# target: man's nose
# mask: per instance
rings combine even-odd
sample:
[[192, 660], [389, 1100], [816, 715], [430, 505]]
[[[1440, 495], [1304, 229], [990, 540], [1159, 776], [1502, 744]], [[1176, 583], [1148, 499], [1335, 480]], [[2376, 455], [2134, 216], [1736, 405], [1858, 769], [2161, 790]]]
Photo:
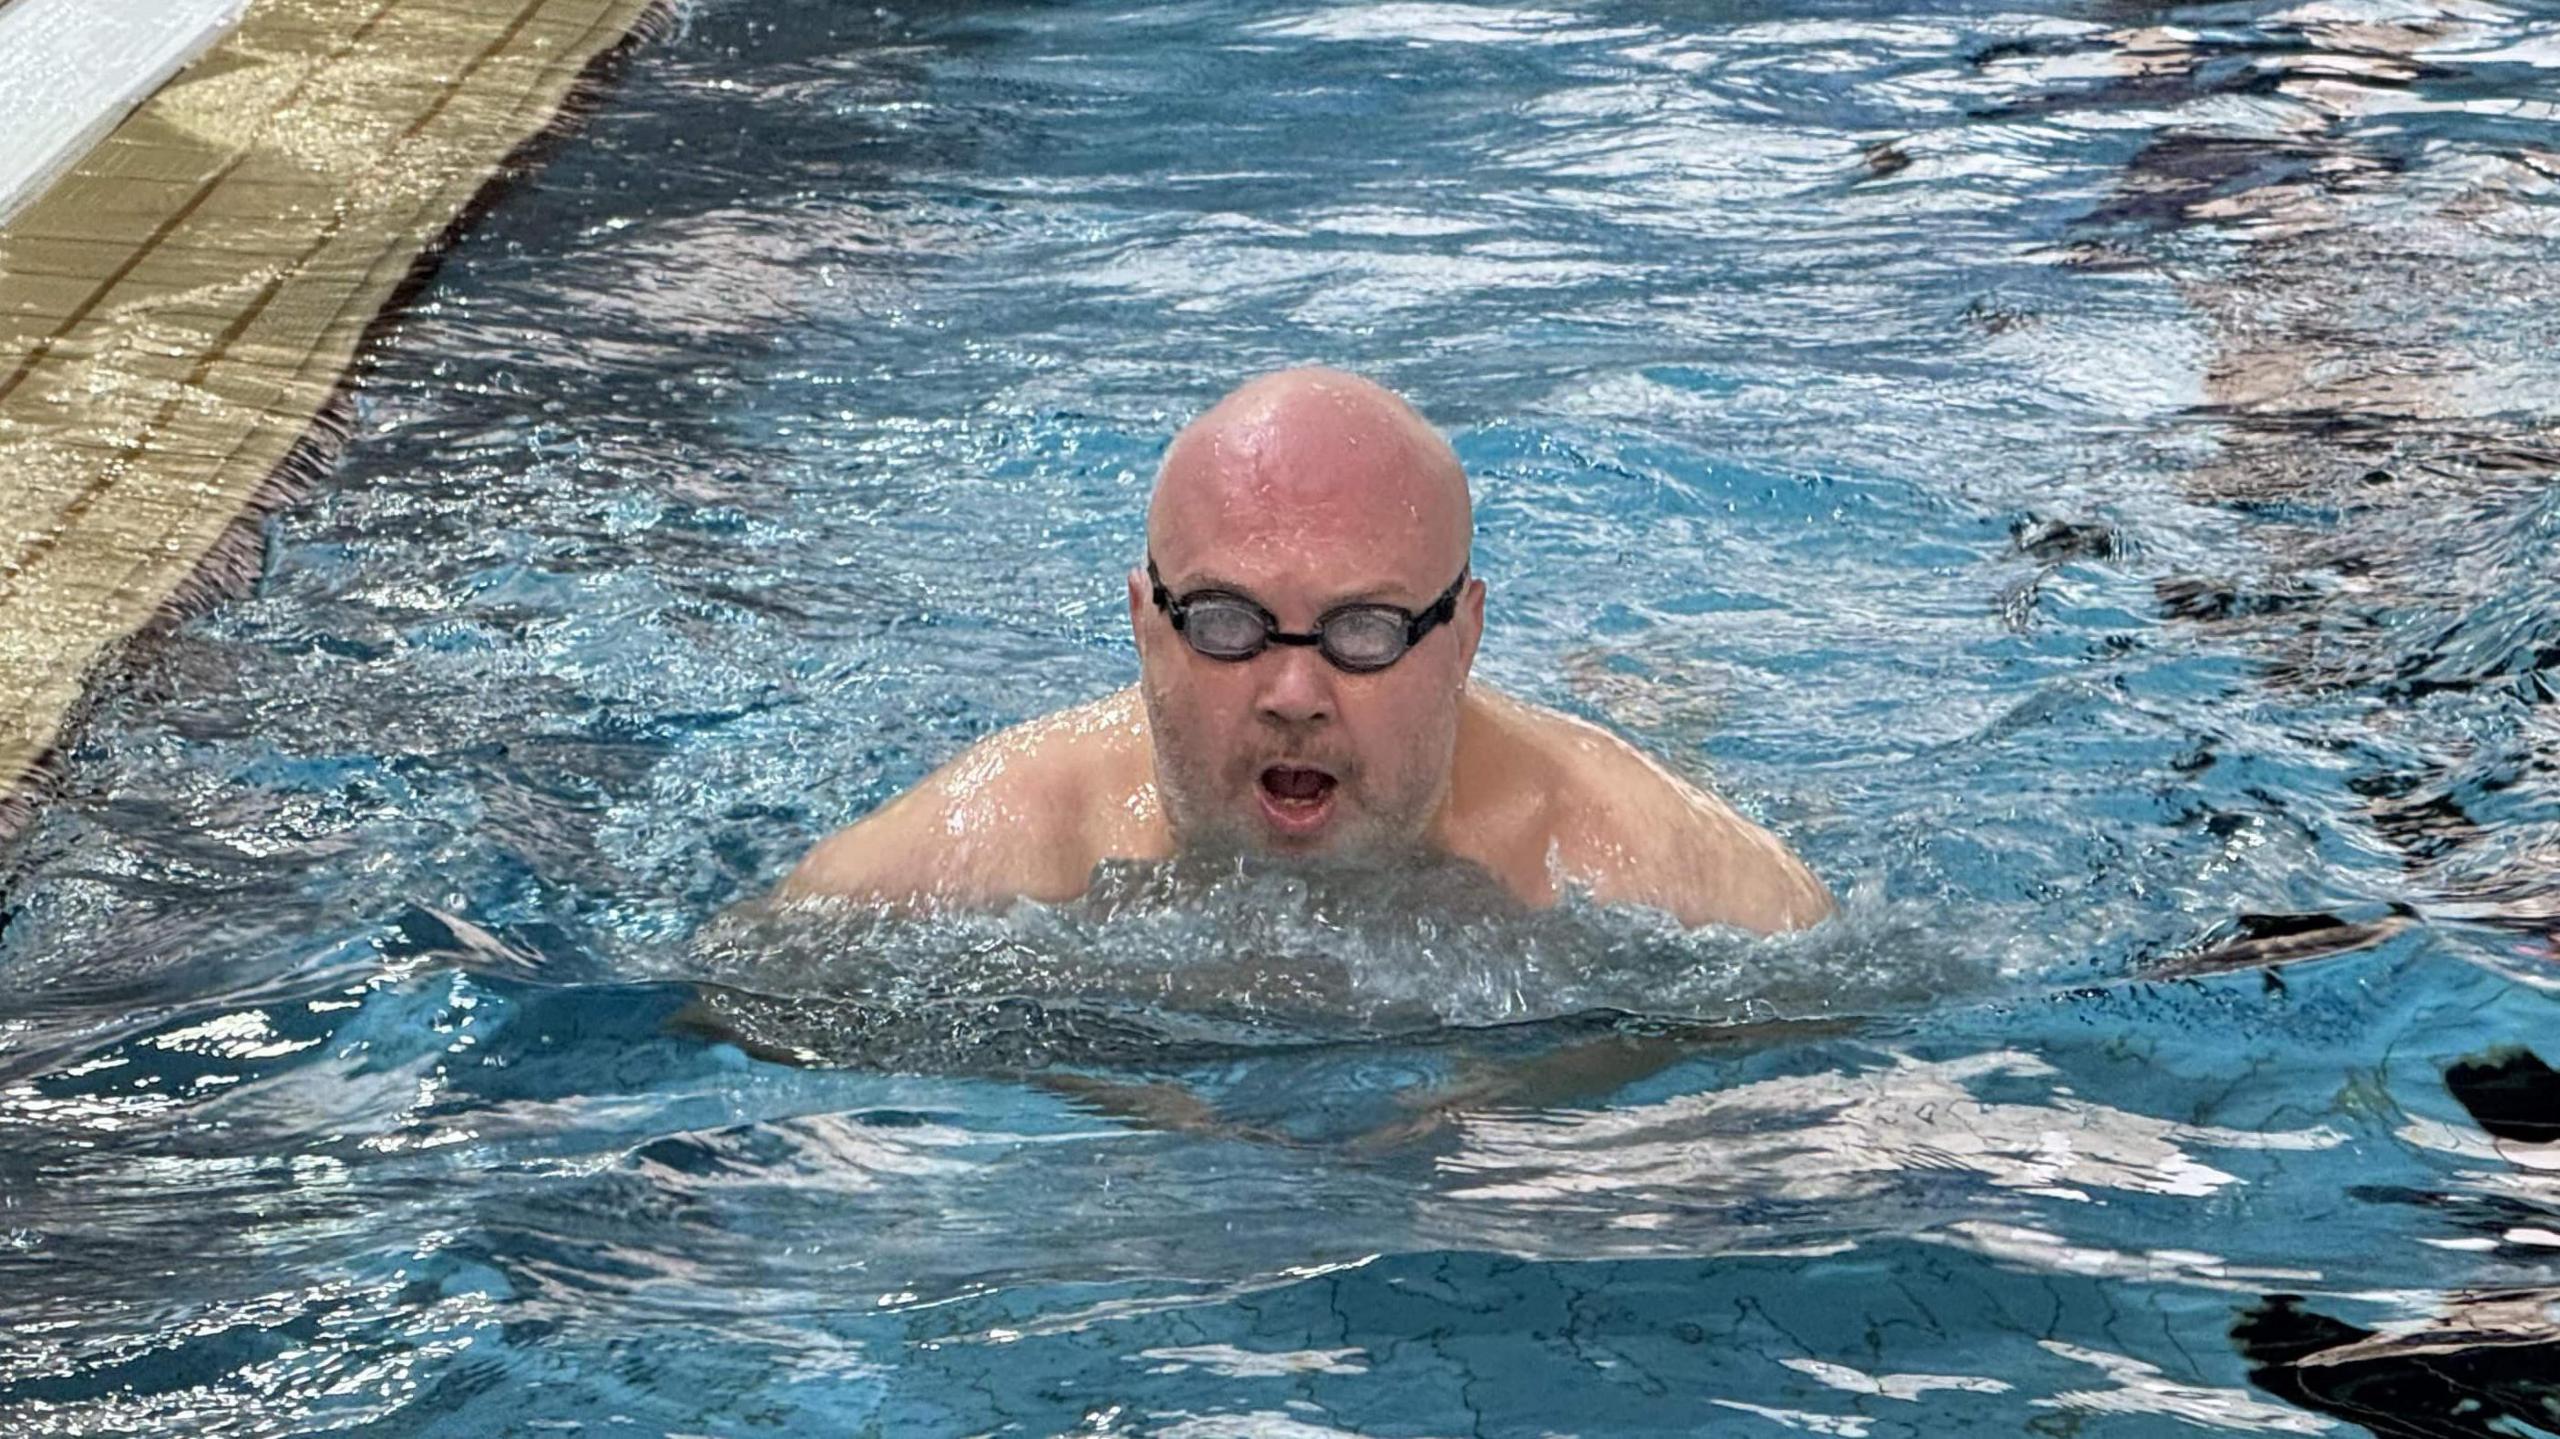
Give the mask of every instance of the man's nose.
[[1255, 662], [1262, 671], [1256, 708], [1267, 721], [1285, 726], [1300, 727], [1322, 724], [1334, 716], [1333, 668], [1313, 646], [1274, 646]]

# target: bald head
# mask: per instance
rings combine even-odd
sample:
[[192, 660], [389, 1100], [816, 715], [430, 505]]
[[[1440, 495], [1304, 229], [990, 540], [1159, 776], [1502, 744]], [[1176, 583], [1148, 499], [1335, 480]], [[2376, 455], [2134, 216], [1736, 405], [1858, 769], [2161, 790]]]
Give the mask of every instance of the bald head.
[[1431, 594], [1465, 563], [1472, 537], [1471, 503], [1462, 466], [1444, 437], [1397, 395], [1360, 376], [1323, 368], [1301, 368], [1260, 376], [1235, 390], [1179, 433], [1164, 460], [1148, 515], [1149, 551], [1172, 569], [1230, 561], [1259, 564], [1272, 556], [1310, 547], [1367, 554], [1385, 571], [1417, 563]]
[[[1473, 525], [1465, 475], [1448, 442], [1396, 395], [1360, 377], [1325, 369], [1293, 369], [1249, 381], [1183, 430], [1167, 453], [1148, 515], [1149, 556], [1160, 580], [1133, 568], [1127, 587], [1159, 798], [1169, 827], [1183, 844], [1395, 855], [1418, 846], [1449, 792], [1461, 702], [1482, 630], [1484, 584], [1465, 580]], [[1346, 664], [1319, 634], [1352, 606], [1390, 607], [1434, 618], [1383, 666]], [[1182, 629], [1184, 606], [1211, 592], [1261, 608], [1264, 645], [1241, 655], [1203, 647]]]

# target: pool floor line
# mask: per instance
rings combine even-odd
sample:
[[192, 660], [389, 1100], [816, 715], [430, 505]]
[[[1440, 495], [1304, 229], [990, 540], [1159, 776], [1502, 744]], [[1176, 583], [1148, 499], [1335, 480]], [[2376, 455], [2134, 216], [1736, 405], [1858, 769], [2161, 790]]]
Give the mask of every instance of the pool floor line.
[[257, 572], [262, 520], [326, 470], [345, 434], [347, 395], [369, 338], [431, 272], [444, 250], [544, 140], [574, 118], [620, 56], [670, 13], [662, 0], [254, 0], [237, 28], [0, 228], [0, 512], [13, 517], [0, 546], [0, 843], [15, 835], [43, 802], [52, 760], [132, 642], [243, 589]]

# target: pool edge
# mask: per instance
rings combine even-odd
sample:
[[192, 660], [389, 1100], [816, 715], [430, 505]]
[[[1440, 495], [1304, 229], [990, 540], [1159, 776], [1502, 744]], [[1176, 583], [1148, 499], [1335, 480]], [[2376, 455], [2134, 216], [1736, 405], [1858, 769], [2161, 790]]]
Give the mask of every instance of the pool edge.
[[[219, 392], [241, 376], [220, 373], [224, 345], [242, 338], [244, 315], [202, 306], [206, 293], [259, 294], [289, 306], [302, 289], [349, 289], [344, 269], [284, 265], [250, 247], [203, 285], [154, 290], [108, 304], [149, 265], [150, 237], [167, 235], [170, 214], [132, 206], [122, 239], [91, 242], [97, 269], [85, 278], [11, 261], [59, 240], [58, 228], [26, 234], [18, 223], [92, 180], [93, 160], [130, 131], [165, 123], [164, 100], [210, 66], [271, 63], [275, 57], [226, 55], [259, 18], [316, 12], [332, 0], [258, 0], [245, 23], [139, 108], [0, 230], [0, 326], [0, 412], [0, 511], [41, 517], [67, 476], [28, 465], [72, 455], [93, 471], [68, 503], [53, 506], [53, 528], [1, 536], [0, 603], [0, 688], [16, 693], [17, 713], [0, 711], [0, 847], [14, 851], [32, 819], [60, 792], [65, 754], [90, 714], [154, 639], [253, 585], [261, 566], [265, 519], [303, 495], [335, 464], [367, 357], [460, 238], [591, 111], [633, 53], [675, 20], [674, 0], [512, 0], [505, 36], [520, 40], [544, 18], [584, 12], [590, 21], [575, 44], [558, 43], [532, 71], [475, 66], [425, 104], [431, 120], [469, 105], [472, 80], [519, 81], [514, 105], [480, 104], [459, 164], [437, 175], [405, 225], [382, 226], [366, 272], [272, 390], [292, 403], [243, 407]], [[504, 20], [489, 0], [368, 0], [371, 14], [444, 25], [460, 34]], [[87, 280], [93, 303], [29, 343], [15, 292]], [[156, 404], [160, 421], [191, 407], [231, 419], [233, 447], [217, 453], [183, 425], [134, 424], [136, 409]], [[64, 406], [29, 380], [50, 365], [109, 379], [99, 404]], [[154, 320], [170, 321], [202, 342], [192, 349], [146, 344]], [[135, 512], [164, 512], [156, 553], [132, 524]], [[362, 64], [383, 58], [351, 46], [330, 57]], [[29, 557], [86, 562], [50, 575]], [[327, 196], [332, 214], [346, 215], [351, 201], [344, 192]], [[130, 372], [115, 364], [119, 343], [135, 351]], [[113, 449], [83, 440], [125, 436]], [[103, 566], [125, 571], [102, 586]], [[55, 627], [67, 608], [79, 624]], [[242, 424], [263, 443], [242, 443]]]

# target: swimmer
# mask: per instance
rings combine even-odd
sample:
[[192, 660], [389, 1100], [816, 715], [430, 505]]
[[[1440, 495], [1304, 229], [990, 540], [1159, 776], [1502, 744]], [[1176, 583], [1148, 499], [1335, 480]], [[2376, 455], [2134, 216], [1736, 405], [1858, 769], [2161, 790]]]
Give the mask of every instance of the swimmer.
[[1603, 903], [1654, 907], [1691, 926], [1721, 924], [1767, 933], [1813, 924], [1832, 911], [1827, 890], [1776, 837], [1597, 726], [1506, 696], [1468, 678], [1484, 626], [1485, 583], [1469, 573], [1472, 515], [1467, 480], [1450, 444], [1397, 395], [1352, 374], [1310, 367], [1245, 383], [1182, 431], [1165, 455], [1147, 517], [1147, 555], [1126, 581], [1142, 676], [1137, 686], [993, 735], [869, 816], [818, 844], [781, 886], [783, 900], [831, 896], [888, 906], [985, 906], [1080, 897], [1102, 861], [1257, 855], [1366, 867], [1430, 857], [1478, 865], [1526, 905], [1545, 906], [1574, 891]]

